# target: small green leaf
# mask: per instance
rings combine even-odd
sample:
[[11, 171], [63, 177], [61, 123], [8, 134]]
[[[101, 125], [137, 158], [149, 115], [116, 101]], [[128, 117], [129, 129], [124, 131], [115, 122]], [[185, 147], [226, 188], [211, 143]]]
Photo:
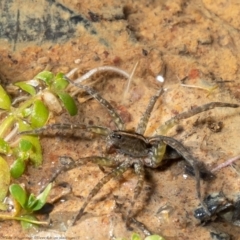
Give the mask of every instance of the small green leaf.
[[2, 138], [0, 138], [0, 153], [4, 154], [8, 154], [10, 150], [10, 147], [8, 143]]
[[63, 90], [68, 86], [69, 82], [64, 78], [64, 74], [62, 73], [58, 73], [55, 77], [51, 87], [53, 91], [56, 91]]
[[24, 152], [26, 152], [30, 150], [33, 146], [31, 142], [25, 139], [21, 139], [19, 143], [19, 149]]
[[[28, 135], [21, 136], [23, 137], [21, 138], [24, 139], [30, 142], [32, 145], [31, 151], [29, 153], [29, 158], [30, 160], [35, 166], [36, 167], [42, 164], [42, 151], [40, 141], [38, 137], [38, 136]], [[27, 130], [29, 130], [28, 128]]]
[[25, 121], [18, 119], [18, 122], [19, 132], [32, 130], [31, 126]]
[[1, 157], [0, 158], [0, 209], [3, 209], [2, 202], [5, 198], [7, 194], [9, 185], [10, 183], [10, 172], [9, 167], [6, 161]]
[[33, 105], [33, 108], [31, 116], [31, 126], [34, 128], [36, 128], [44, 126], [48, 119], [49, 114], [49, 110], [48, 109], [41, 100], [36, 100]]
[[54, 77], [53, 73], [52, 73], [48, 71], [44, 71], [42, 72], [38, 73], [40, 74], [36, 74], [38, 75], [34, 78], [42, 80], [43, 81], [49, 86], [50, 86]]
[[77, 107], [74, 100], [68, 93], [58, 92], [57, 93], [57, 94], [63, 103], [65, 108], [66, 108], [70, 115], [73, 116], [77, 114]]
[[31, 193], [28, 199], [27, 203], [27, 207], [25, 207], [29, 210], [33, 211], [33, 208], [36, 203], [37, 205], [37, 200], [34, 194], [32, 193]]
[[33, 96], [36, 95], [36, 91], [34, 87], [30, 85], [25, 82], [16, 82], [18, 83], [13, 84], [17, 86], [26, 92]]
[[5, 117], [2, 121], [0, 127], [1, 125], [0, 130], [0, 137], [2, 138], [6, 137], [5, 136], [13, 126], [14, 125], [14, 121], [15, 119], [13, 115], [11, 114], [9, 114], [9, 115]]
[[10, 184], [9, 190], [12, 196], [22, 207], [23, 208], [25, 209], [27, 201], [27, 194], [25, 190], [26, 189], [23, 189], [20, 185], [16, 184], [12, 184], [11, 186]]
[[[37, 227], [37, 225], [30, 222], [25, 221], [21, 221], [21, 225], [23, 229], [27, 230], [28, 229], [32, 229], [33, 227]], [[29, 215], [24, 215], [20, 217], [26, 219], [27, 219], [31, 221], [38, 221], [38, 220], [35, 216], [31, 215], [27, 214]]]
[[36, 199], [37, 199], [36, 203], [38, 203], [34, 205], [32, 209], [34, 211], [41, 209], [45, 204], [47, 200], [47, 198], [50, 192], [52, 185], [51, 183], [47, 185], [47, 186], [42, 193], [38, 195]]
[[143, 240], [164, 240], [166, 239], [158, 235], [150, 235], [152, 236], [148, 236]]
[[6, 110], [10, 110], [11, 105], [11, 101], [9, 96], [0, 84], [0, 108]]
[[133, 233], [131, 237], [131, 240], [141, 240], [140, 235], [136, 233]]
[[22, 117], [25, 118], [29, 116], [32, 112], [32, 109], [30, 108], [25, 108], [22, 112]]
[[26, 164], [24, 160], [19, 158], [20, 159], [18, 159], [15, 161], [14, 162], [11, 166], [10, 169], [11, 176], [16, 179], [20, 177], [24, 173], [26, 166]]

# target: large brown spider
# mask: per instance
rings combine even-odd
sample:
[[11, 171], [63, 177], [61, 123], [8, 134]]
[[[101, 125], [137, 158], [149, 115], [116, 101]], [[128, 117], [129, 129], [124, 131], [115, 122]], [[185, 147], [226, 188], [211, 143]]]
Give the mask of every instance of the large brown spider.
[[[197, 195], [206, 212], [209, 212], [202, 199], [200, 188], [200, 177], [204, 174], [209, 177], [211, 174], [201, 162], [197, 161], [179, 141], [171, 137], [164, 136], [170, 128], [177, 124], [180, 120], [188, 118], [205, 111], [218, 107], [227, 107], [236, 108], [240, 106], [237, 104], [218, 102], [213, 102], [200, 106], [179, 114], [167, 121], [155, 131], [156, 135], [149, 137], [144, 137], [147, 124], [154, 105], [163, 92], [162, 88], [151, 99], [146, 109], [139, 122], [135, 132], [129, 131], [125, 129], [124, 123], [119, 115], [110, 103], [102, 97], [92, 88], [88, 86], [73, 82], [66, 77], [70, 83], [85, 91], [98, 101], [108, 110], [116, 125], [116, 130], [112, 130], [106, 127], [80, 124], [56, 124], [48, 125], [42, 128], [34, 130], [30, 132], [24, 132], [30, 134], [38, 134], [43, 133], [49, 129], [62, 131], [72, 129], [83, 129], [92, 133], [99, 134], [105, 136], [108, 145], [109, 153], [116, 152], [122, 154], [126, 157], [124, 161], [120, 162], [106, 156], [90, 156], [85, 158], [81, 158], [75, 161], [69, 161], [64, 164], [62, 168], [56, 171], [49, 181], [50, 182], [54, 181], [60, 173], [64, 172], [82, 165], [84, 161], [90, 161], [97, 164], [101, 167], [111, 167], [114, 169], [106, 174], [89, 193], [77, 215], [73, 218], [72, 226], [81, 218], [84, 213], [85, 209], [90, 201], [108, 181], [115, 177], [120, 176], [132, 166], [138, 177], [138, 181], [136, 186], [131, 204], [131, 209], [133, 209], [134, 204], [142, 189], [144, 181], [144, 167], [156, 168], [160, 166], [164, 159], [175, 159], [182, 156], [193, 169], [196, 181], [196, 187]], [[132, 210], [129, 210], [127, 218], [129, 221], [133, 215]]]

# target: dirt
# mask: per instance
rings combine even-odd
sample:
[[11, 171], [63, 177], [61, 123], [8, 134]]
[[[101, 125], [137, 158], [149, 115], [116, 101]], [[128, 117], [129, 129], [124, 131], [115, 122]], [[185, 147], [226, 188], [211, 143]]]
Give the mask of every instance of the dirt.
[[[46, 69], [55, 73], [60, 72], [67, 73], [74, 68], [78, 68], [78, 75], [83, 74], [93, 68], [106, 65], [116, 66], [130, 73], [137, 61], [139, 63], [129, 90], [124, 101], [123, 97], [127, 82], [123, 77], [107, 72], [98, 74], [90, 80], [101, 95], [113, 104], [125, 121], [127, 130], [135, 130], [151, 96], [155, 94], [160, 85], [154, 80], [161, 70], [163, 63], [167, 65], [165, 92], [156, 103], [145, 136], [152, 136], [156, 128], [172, 117], [195, 106], [214, 101], [239, 103], [240, 75], [238, 68], [240, 44], [239, 39], [239, 15], [240, 7], [237, 1], [186, 1], [182, 0], [166, 1], [87, 1], [66, 1], [3, 1], [0, 5], [6, 11], [1, 13], [0, 58], [0, 78], [3, 84], [24, 80], [31, 79], [39, 72]], [[57, 178], [57, 183], [66, 182], [72, 187], [73, 193], [66, 196], [64, 201], [58, 203], [49, 217], [53, 222], [50, 227], [29, 232], [23, 231], [18, 222], [0, 222], [0, 238], [67, 239], [112, 239], [116, 237], [129, 239], [133, 231], [143, 234], [139, 228], [134, 225], [132, 231], [126, 228], [123, 216], [130, 203], [137, 178], [132, 168], [119, 179], [114, 179], [107, 184], [90, 203], [83, 218], [73, 227], [69, 227], [68, 223], [81, 207], [90, 190], [97, 184], [104, 174], [96, 165], [88, 163], [85, 165], [63, 174]], [[136, 219], [141, 222], [153, 233], [162, 235], [167, 239], [211, 239], [210, 231], [219, 231], [229, 233], [233, 240], [238, 239], [240, 228], [219, 220], [202, 227], [192, 214], [199, 204], [196, 194], [194, 178], [184, 174], [184, 161], [176, 161], [158, 169], [146, 169], [146, 179], [143, 191], [136, 204]], [[239, 155], [239, 109], [221, 108], [208, 111], [183, 121], [179, 124], [184, 131], [178, 131], [179, 125], [166, 134], [172, 136], [184, 144], [195, 158], [204, 162], [210, 170], [230, 158]], [[99, 137], [89, 140], [55, 136], [50, 138], [46, 136], [41, 138], [44, 152], [44, 163], [38, 170], [30, 166], [27, 172], [19, 181], [24, 181], [30, 191], [37, 193], [39, 189], [59, 166], [59, 156], [70, 156], [74, 159], [87, 156], [101, 155], [105, 152], [106, 144], [105, 139]], [[113, 127], [113, 122], [106, 109], [93, 99], [79, 102], [79, 114], [71, 118], [65, 113], [55, 118], [55, 122], [81, 123]], [[239, 194], [239, 173], [230, 166], [217, 171], [215, 181], [202, 183], [202, 191], [204, 195], [222, 191], [229, 199], [235, 199]], [[208, 123], [208, 119], [215, 123], [223, 122], [220, 131], [212, 131]], [[182, 86], [180, 80], [187, 76], [185, 83], [196, 88]]]

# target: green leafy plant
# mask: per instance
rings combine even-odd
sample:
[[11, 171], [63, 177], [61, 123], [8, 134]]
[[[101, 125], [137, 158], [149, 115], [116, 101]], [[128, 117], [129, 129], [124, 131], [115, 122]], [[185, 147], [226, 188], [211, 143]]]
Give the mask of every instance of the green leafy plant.
[[51, 189], [51, 184], [48, 185], [43, 192], [36, 197], [33, 193], [29, 194], [23, 187], [18, 184], [14, 184], [10, 185], [9, 190], [11, 195], [14, 200], [14, 214], [12, 215], [0, 214], [0, 219], [5, 220], [17, 220], [21, 221], [22, 227], [26, 229], [31, 227], [34, 225], [39, 224], [43, 225], [44, 224], [49, 224], [46, 222], [42, 222], [38, 221], [36, 217], [34, 216], [34, 212], [39, 210], [46, 204], [47, 198]]
[[73, 116], [77, 114], [77, 108], [75, 103], [73, 99], [65, 90], [69, 83], [68, 82], [64, 77], [64, 74], [62, 73], [58, 73], [55, 77], [51, 72], [45, 71], [43, 71], [36, 76], [36, 80], [37, 79], [44, 81], [46, 83], [47, 87], [45, 90], [45, 94], [47, 92], [53, 94], [53, 97], [56, 96], [60, 99], [64, 106], [71, 116]]
[[[50, 72], [44, 71], [36, 75], [34, 84], [42, 90], [37, 91], [31, 82], [17, 82], [15, 85], [30, 95], [16, 107], [12, 106], [10, 97], [0, 85], [0, 108], [5, 116], [0, 124], [0, 153], [5, 155], [14, 154], [16, 160], [12, 165], [10, 171], [12, 177], [17, 178], [21, 176], [25, 169], [27, 161], [30, 160], [35, 166], [39, 166], [42, 162], [42, 154], [39, 140], [37, 136], [27, 136], [21, 135], [17, 137], [18, 145], [15, 147], [10, 147], [10, 141], [17, 132], [25, 131], [44, 126], [48, 120], [50, 111], [55, 109], [57, 104], [61, 107], [60, 101], [71, 115], [75, 115], [77, 112], [77, 108], [73, 99], [65, 90], [68, 83], [64, 78], [64, 74], [60, 73], [55, 76]], [[40, 86], [43, 82], [45, 86]]]
[[[9, 168], [5, 159], [0, 156], [0, 186], [1, 190], [0, 197], [0, 210], [5, 210], [6, 208], [2, 202], [7, 195], [10, 182], [10, 176], [13, 178], [19, 178], [24, 172], [29, 162], [37, 167], [42, 164], [42, 150], [38, 136], [18, 134], [19, 133], [37, 128], [43, 127], [47, 123], [49, 116], [55, 113], [59, 114], [62, 110], [63, 106], [73, 117], [77, 112], [77, 107], [73, 99], [66, 91], [68, 84], [62, 73], [58, 73], [55, 77], [50, 71], [42, 71], [33, 80], [18, 82], [13, 85], [16, 90], [16, 88], [20, 90], [21, 96], [16, 97], [14, 101], [12, 101], [10, 96], [0, 84], [0, 155], [7, 157], [10, 156], [15, 159]], [[10, 189], [10, 193], [12, 194], [16, 191]], [[24, 205], [24, 210], [27, 206], [29, 205]], [[19, 205], [23, 208], [22, 204]]]

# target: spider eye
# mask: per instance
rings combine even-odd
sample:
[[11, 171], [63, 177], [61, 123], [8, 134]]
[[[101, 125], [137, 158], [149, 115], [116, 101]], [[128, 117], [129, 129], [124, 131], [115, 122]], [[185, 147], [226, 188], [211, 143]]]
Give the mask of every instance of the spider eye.
[[112, 138], [121, 139], [122, 137], [122, 135], [115, 133], [113, 133], [112, 136]]

